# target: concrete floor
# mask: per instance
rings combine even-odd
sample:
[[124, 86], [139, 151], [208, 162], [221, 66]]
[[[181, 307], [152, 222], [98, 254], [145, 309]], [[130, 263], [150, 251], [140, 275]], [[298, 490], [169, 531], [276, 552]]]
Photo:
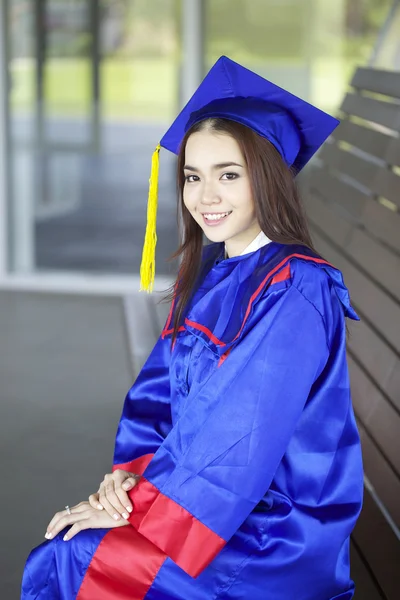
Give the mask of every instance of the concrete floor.
[[[21, 572], [30, 549], [42, 542], [46, 525], [56, 511], [85, 499], [95, 490], [106, 472], [111, 470], [114, 438], [125, 395], [134, 380], [135, 373], [153, 345], [157, 333], [162, 327], [168, 307], [164, 304], [156, 309], [152, 300], [129, 298], [29, 293], [0, 291], [0, 391], [1, 515], [1, 559], [0, 564], [1, 600], [19, 599]], [[135, 348], [140, 359], [135, 360]]]

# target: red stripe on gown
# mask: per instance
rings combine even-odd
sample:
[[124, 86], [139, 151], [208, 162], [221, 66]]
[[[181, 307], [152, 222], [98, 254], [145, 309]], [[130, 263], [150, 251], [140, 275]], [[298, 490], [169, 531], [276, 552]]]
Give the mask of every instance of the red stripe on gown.
[[131, 525], [110, 530], [105, 535], [92, 559], [78, 593], [76, 600], [143, 600], [166, 558], [166, 554], [136, 531]]
[[[137, 532], [152, 542], [162, 552], [163, 556], [167, 555], [190, 576], [195, 577], [210, 563], [227, 542], [211, 530], [184, 508], [161, 492], [143, 476], [138, 484], [128, 493], [135, 508], [128, 519]], [[154, 455], [150, 453], [131, 462], [114, 466], [114, 470], [118, 468], [137, 473], [142, 474]]]
[[[253, 294], [250, 299], [247, 308], [242, 324], [239, 331], [233, 340], [233, 343], [239, 337], [249, 316], [251, 309], [253, 303], [263, 290], [269, 278], [281, 268], [282, 266], [293, 258], [298, 258], [307, 260], [321, 264], [325, 264], [329, 266], [334, 266], [329, 263], [323, 259], [320, 259], [296, 253], [290, 255], [285, 258], [277, 265], [270, 271]], [[279, 281], [277, 278], [275, 282]]]
[[[272, 285], [279, 282], [285, 281], [288, 279], [290, 279], [291, 275], [290, 264], [289, 264], [276, 274], [271, 281], [271, 285]], [[229, 354], [232, 349], [232, 347], [230, 347], [226, 352], [222, 354], [218, 363], [218, 367], [220, 367], [224, 362], [229, 355]]]
[[[273, 276], [282, 266], [293, 258], [298, 258], [325, 265], [335, 268], [332, 264], [323, 259], [309, 256], [297, 253], [293, 253], [285, 258], [268, 273], [251, 297], [248, 304], [245, 315], [240, 328], [238, 332], [231, 343], [236, 341], [239, 337], [243, 329], [251, 311], [252, 306], [254, 302], [263, 290], [269, 278]], [[199, 323], [185, 319], [185, 324], [190, 327], [194, 328], [203, 332], [215, 345], [223, 347], [228, 344], [220, 340], [205, 326]], [[284, 281], [290, 278], [290, 265], [287, 265], [278, 273], [272, 279], [271, 284]], [[173, 332], [173, 328], [169, 328], [170, 323], [174, 306], [174, 301], [172, 302], [167, 323], [162, 333], [162, 339]], [[184, 331], [185, 327], [181, 326], [178, 331]]]
[[272, 285], [276, 283], [284, 281], [291, 278], [290, 263], [274, 276], [271, 282], [271, 286]]
[[[166, 558], [166, 554], [142, 535], [131, 525], [113, 529], [106, 533], [93, 556], [82, 583], [76, 600], [143, 600]], [[152, 458], [154, 454], [147, 454], [130, 462], [114, 466], [112, 470], [121, 469], [142, 474]]]
[[160, 548], [180, 567], [193, 578], [197, 577], [215, 557], [225, 545], [226, 541], [210, 529], [179, 504], [159, 491], [155, 486], [143, 477], [129, 495], [135, 508], [128, 519], [136, 529]]
[[186, 318], [184, 323], [191, 327], [195, 328], [205, 333], [214, 344], [220, 346], [226, 346], [226, 343], [225, 343], [221, 341], [217, 338], [214, 335], [207, 327], [201, 324], [191, 321]]
[[[134, 506], [134, 510], [129, 517], [129, 521], [138, 532], [160, 549], [164, 557], [168, 556], [190, 576], [195, 577], [210, 563], [227, 542], [210, 529], [179, 504], [159, 491], [155, 486], [143, 476], [138, 484], [128, 493]], [[148, 454], [127, 463], [115, 465], [112, 470], [121, 469], [137, 473], [142, 475], [154, 455]], [[200, 553], [199, 548], [203, 549]]]

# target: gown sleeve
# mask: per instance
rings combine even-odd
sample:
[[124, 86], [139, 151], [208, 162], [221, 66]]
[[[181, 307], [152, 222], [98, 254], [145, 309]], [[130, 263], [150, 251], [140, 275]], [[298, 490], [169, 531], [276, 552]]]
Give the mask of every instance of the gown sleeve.
[[135, 507], [129, 519], [132, 526], [160, 549], [192, 577], [196, 577], [206, 568], [241, 525], [266, 493], [292, 436], [314, 383], [323, 369], [329, 355], [325, 325], [320, 313], [296, 287], [290, 286], [271, 307], [268, 295], [260, 300], [252, 317], [252, 325], [220, 367], [215, 369], [201, 387], [187, 397], [185, 410], [158, 449], [137, 486], [129, 494]]
[[114, 465], [113, 470], [122, 469], [141, 474], [169, 433], [172, 426], [170, 396], [169, 368], [171, 352], [171, 344], [170, 339], [164, 339], [160, 337], [139, 374], [135, 382], [128, 392], [125, 400], [122, 414], [117, 431], [114, 456]]

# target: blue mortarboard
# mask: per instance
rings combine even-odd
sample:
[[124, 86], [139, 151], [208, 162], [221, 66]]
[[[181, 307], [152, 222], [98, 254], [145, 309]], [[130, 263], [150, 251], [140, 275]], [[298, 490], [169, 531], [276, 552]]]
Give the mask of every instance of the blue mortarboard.
[[340, 121], [228, 58], [223, 56], [215, 63], [189, 101], [172, 124], [161, 140], [153, 157], [148, 209], [148, 220], [141, 269], [142, 289], [151, 290], [154, 277], [154, 259], [156, 238], [155, 225], [157, 198], [158, 153], [161, 146], [176, 154], [186, 133], [191, 126], [198, 122], [211, 117], [219, 117], [238, 122], [248, 127], [271, 142], [278, 151], [287, 165], [293, 168], [296, 174], [302, 169], [338, 125]]
[[189, 101], [162, 138], [160, 145], [174, 153], [178, 154], [180, 144], [187, 130], [195, 123], [208, 117], [221, 117], [242, 123], [270, 141], [280, 153], [288, 166], [293, 166], [297, 172], [301, 170], [337, 126], [339, 121], [326, 113], [226, 57], [222, 56], [214, 65]]

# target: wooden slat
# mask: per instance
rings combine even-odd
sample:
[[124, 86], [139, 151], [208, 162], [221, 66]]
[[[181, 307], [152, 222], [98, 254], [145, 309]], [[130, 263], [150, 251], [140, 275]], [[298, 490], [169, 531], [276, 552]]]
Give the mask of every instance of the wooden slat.
[[400, 252], [400, 214], [391, 211], [376, 200], [366, 195], [329, 174], [324, 168], [319, 169], [315, 169], [310, 174], [308, 182], [308, 195], [312, 192], [316, 192], [326, 200], [344, 207], [352, 217], [357, 219], [360, 223], [376, 237], [394, 249]]
[[376, 179], [372, 182], [371, 189], [373, 191], [378, 195], [386, 198], [395, 204], [400, 208], [400, 177], [388, 169], [380, 168], [376, 175]]
[[[400, 347], [400, 306], [396, 301], [389, 297], [387, 293], [349, 262], [347, 258], [335, 251], [332, 247], [328, 245], [328, 254], [336, 256], [332, 263], [343, 271], [349, 286], [351, 282], [351, 297], [365, 313], [374, 324], [399, 351]], [[372, 240], [368, 240], [368, 245], [362, 243], [366, 234], [354, 230], [353, 234], [355, 241], [353, 242], [351, 236], [343, 240], [342, 246], [348, 254], [352, 255], [354, 251], [362, 266], [366, 271], [371, 273], [381, 284], [392, 290], [392, 279], [393, 281], [393, 289], [397, 291], [399, 284], [398, 279], [394, 281], [397, 276], [400, 258], [391, 255]], [[329, 213], [333, 214], [327, 206], [317, 211], [309, 211], [309, 217], [312, 225], [317, 225], [336, 245], [335, 230], [331, 227]], [[387, 318], [389, 313], [394, 320], [392, 324]], [[383, 259], [388, 259], [388, 264], [378, 262]], [[335, 215], [336, 222], [340, 222], [340, 216]], [[390, 312], [384, 315], [385, 307]], [[363, 251], [371, 253], [363, 256]], [[377, 257], [372, 256], [375, 250]], [[315, 198], [315, 202], [323, 202]], [[371, 264], [367, 264], [370, 258]]]
[[351, 576], [355, 584], [355, 589], [354, 600], [386, 600], [379, 590], [379, 586], [378, 586], [366, 565], [364, 564], [362, 556], [359, 552], [354, 542], [351, 539], [350, 548], [350, 554]]
[[[399, 477], [400, 473], [400, 438], [398, 434], [400, 430], [400, 416], [389, 403], [386, 399], [349, 355], [348, 360], [349, 367], [351, 374], [352, 395], [355, 411], [362, 424], [381, 451], [384, 455]], [[363, 395], [366, 389], [368, 392], [368, 396]]]
[[400, 546], [399, 541], [372, 498], [370, 493], [365, 488], [363, 509], [353, 532], [353, 537], [365, 560], [370, 567], [388, 600], [397, 600], [400, 587]]
[[400, 113], [399, 106], [391, 103], [381, 101], [374, 99], [353, 94], [347, 94], [342, 102], [341, 109], [346, 114], [359, 117], [368, 121], [382, 125], [392, 130], [396, 131], [400, 131]]
[[392, 370], [384, 389], [386, 390], [390, 398], [392, 398], [396, 406], [400, 406], [400, 359], [398, 359]]
[[362, 448], [364, 470], [377, 495], [396, 525], [400, 526], [400, 479], [390, 466], [368, 433], [362, 425], [358, 423]]
[[370, 322], [395, 349], [400, 355], [400, 312], [399, 305], [347, 260], [343, 255], [338, 252], [317, 233], [319, 232], [314, 232], [314, 238], [316, 242], [317, 249], [338, 268], [342, 271], [345, 280], [350, 290], [352, 300], [362, 313]]
[[364, 67], [360, 67], [356, 71], [351, 81], [351, 86], [360, 90], [364, 90], [389, 96], [395, 98], [400, 98], [400, 73], [393, 71], [376, 69]]
[[352, 233], [353, 225], [335, 212], [333, 212], [325, 202], [313, 194], [309, 194], [304, 200], [304, 203], [308, 217], [311, 221], [315, 223], [324, 230], [333, 230], [335, 233], [337, 244], [346, 247]]
[[[346, 246], [346, 252], [359, 264], [377, 280], [380, 284], [400, 301], [400, 257], [381, 245], [379, 242], [373, 239], [363, 231], [353, 226], [352, 233], [348, 239], [348, 243]], [[329, 227], [333, 238], [335, 229]]]
[[387, 161], [389, 165], [396, 166], [400, 166], [400, 138], [396, 139], [393, 139], [390, 144], [387, 152], [385, 156], [385, 160]]
[[[333, 135], [334, 143], [325, 145], [318, 155], [324, 166], [310, 174], [309, 185], [310, 197], [305, 201], [315, 243], [321, 254], [341, 270], [350, 291], [352, 302], [362, 319], [361, 324], [351, 324], [348, 342], [348, 355], [353, 403], [359, 422], [365, 471], [379, 499], [395, 522], [400, 523], [400, 279], [400, 213], [388, 208], [376, 196], [384, 198], [400, 208], [400, 177], [390, 167], [400, 166], [400, 139], [395, 138], [400, 126], [400, 74], [366, 68], [358, 69], [351, 82], [357, 92], [346, 94], [341, 107], [342, 112], [369, 122], [369, 127], [345, 119]], [[400, 588], [400, 546], [399, 541], [370, 493], [366, 490], [363, 510], [353, 535], [352, 553], [354, 569], [358, 570], [358, 579], [363, 582], [356, 592], [355, 600], [397, 600]], [[374, 125], [387, 127], [394, 134], [386, 135]], [[356, 181], [365, 189], [364, 194], [356, 188]], [[383, 97], [371, 97], [370, 91]]]
[[357, 417], [385, 458], [399, 477], [400, 471], [400, 456], [398, 435], [400, 423], [400, 418], [398, 414], [349, 354], [348, 357], [348, 364], [350, 369], [352, 398], [355, 411]]
[[388, 152], [393, 140], [393, 138], [375, 130], [360, 125], [344, 119], [336, 129], [333, 134], [334, 139], [348, 143], [373, 156], [380, 158], [384, 157]]
[[370, 190], [380, 167], [375, 163], [367, 161], [363, 158], [352, 153], [341, 150], [337, 145], [328, 145], [321, 150], [320, 157], [329, 168], [329, 169], [333, 168], [337, 170], [341, 173], [345, 174], [356, 180]]
[[329, 173], [325, 168], [315, 169], [310, 175], [309, 184], [309, 189], [312, 193], [314, 191], [329, 201], [340, 204], [349, 214], [353, 218], [355, 218], [358, 222], [365, 211], [365, 206], [368, 196]]
[[400, 301], [400, 279], [397, 275], [400, 271], [400, 258], [363, 231], [351, 224], [335, 211], [335, 205], [326, 203], [314, 195], [310, 195], [305, 203], [310, 221], [319, 227], [332, 241], [335, 245], [340, 246], [368, 273], [388, 291]]
[[400, 411], [400, 405], [399, 390], [395, 391], [394, 387], [391, 381], [395, 369], [399, 363], [399, 360], [395, 354], [365, 321], [361, 321], [352, 328], [347, 340], [348, 349], [357, 357], [357, 359], [368, 372], [378, 387], [386, 392], [396, 408]]
[[350, 354], [348, 354], [347, 358], [350, 376], [352, 399], [355, 412], [358, 420], [364, 425], [369, 421], [370, 416], [374, 411], [380, 399], [379, 397], [377, 388], [370, 379], [366, 377], [363, 371], [360, 367], [354, 360]]
[[400, 214], [391, 211], [376, 201], [370, 200], [364, 204], [364, 209], [361, 217], [361, 221], [364, 226], [381, 240], [399, 252], [400, 252]]

